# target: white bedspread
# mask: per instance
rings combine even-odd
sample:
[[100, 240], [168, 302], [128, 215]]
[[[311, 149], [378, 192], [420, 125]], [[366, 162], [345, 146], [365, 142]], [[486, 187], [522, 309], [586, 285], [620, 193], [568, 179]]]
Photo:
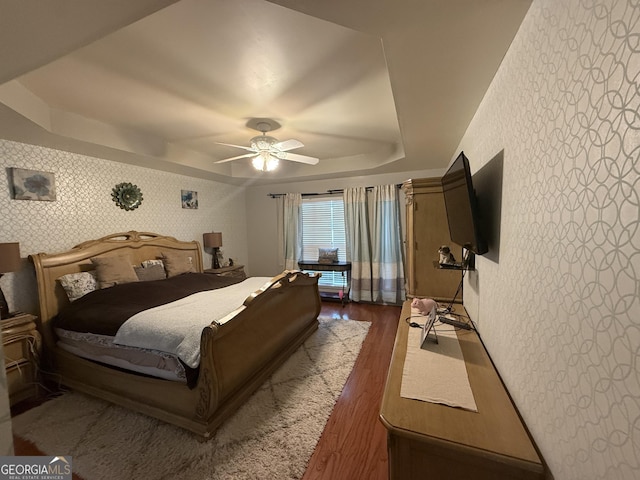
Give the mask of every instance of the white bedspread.
[[196, 368], [200, 361], [200, 342], [202, 330], [214, 321], [222, 323], [232, 317], [230, 314], [240, 310], [246, 298], [252, 293], [268, 286], [272, 279], [268, 277], [251, 277], [241, 282], [224, 288], [197, 293], [171, 303], [143, 311], [131, 317], [120, 327], [115, 336], [114, 343], [134, 347], [153, 349], [171, 353], [177, 356], [188, 366]]

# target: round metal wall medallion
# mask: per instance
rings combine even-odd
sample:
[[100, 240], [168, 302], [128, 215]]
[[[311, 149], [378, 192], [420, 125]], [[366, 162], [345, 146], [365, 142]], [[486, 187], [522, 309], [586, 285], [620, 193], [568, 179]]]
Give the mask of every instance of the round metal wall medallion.
[[112, 189], [112, 193], [111, 195], [114, 202], [121, 208], [127, 211], [137, 208], [142, 203], [143, 197], [142, 193], [138, 186], [130, 183], [119, 183]]

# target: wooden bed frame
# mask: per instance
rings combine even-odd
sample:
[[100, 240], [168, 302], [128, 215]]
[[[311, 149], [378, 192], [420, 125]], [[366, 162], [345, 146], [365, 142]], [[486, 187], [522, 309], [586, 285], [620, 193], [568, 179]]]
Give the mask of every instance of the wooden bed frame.
[[318, 290], [318, 276], [295, 271], [286, 271], [275, 277], [268, 288], [254, 293], [247, 298], [241, 311], [229, 321], [221, 325], [214, 323], [204, 328], [201, 338], [201, 364], [196, 388], [190, 389], [185, 384], [127, 372], [78, 357], [57, 347], [50, 321], [69, 300], [57, 279], [63, 275], [93, 269], [90, 258], [127, 252], [137, 265], [144, 260], [157, 258], [165, 251], [193, 252], [192, 260], [198, 272], [203, 272], [201, 247], [197, 241], [185, 242], [152, 233], [129, 231], [82, 243], [67, 252], [56, 254], [42, 253], [30, 256], [34, 264], [39, 294], [40, 328], [43, 339], [43, 361], [51, 379], [75, 390], [87, 393], [189, 430], [206, 439], [318, 328], [317, 318], [321, 308]]

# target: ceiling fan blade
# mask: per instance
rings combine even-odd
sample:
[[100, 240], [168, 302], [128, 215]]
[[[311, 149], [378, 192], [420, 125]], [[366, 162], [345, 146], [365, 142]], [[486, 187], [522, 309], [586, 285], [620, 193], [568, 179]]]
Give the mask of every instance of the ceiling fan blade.
[[281, 159], [303, 163], [311, 165], [315, 165], [319, 162], [318, 158], [292, 153], [287, 152], [283, 152], [276, 156]]
[[289, 139], [281, 142], [276, 143], [272, 146], [281, 151], [288, 151], [294, 149], [303, 147], [304, 145], [303, 143], [297, 140], [293, 139]]
[[251, 153], [245, 154], [233, 157], [228, 158], [214, 162], [215, 163], [224, 163], [235, 160], [243, 158], [252, 157], [256, 155], [255, 151]]
[[250, 151], [255, 152], [255, 150], [249, 147], [245, 146], [238, 145], [225, 143], [219, 142], [215, 142], [216, 144], [221, 145], [233, 147], [242, 149]]

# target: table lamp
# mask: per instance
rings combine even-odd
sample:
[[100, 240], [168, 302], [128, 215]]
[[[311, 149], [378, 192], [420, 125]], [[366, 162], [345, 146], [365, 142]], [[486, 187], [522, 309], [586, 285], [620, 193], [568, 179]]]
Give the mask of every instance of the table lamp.
[[209, 233], [204, 233], [203, 238], [204, 248], [212, 248], [213, 250], [212, 269], [219, 269], [220, 267], [218, 256], [219, 249], [222, 245], [222, 236], [221, 232], [213, 232]]
[[[19, 247], [19, 243], [15, 242], [16, 243], [0, 243], [0, 278], [4, 273], [13, 272], [19, 270], [21, 266], [21, 261]], [[9, 308], [1, 288], [0, 286], [0, 319], [9, 318]]]

